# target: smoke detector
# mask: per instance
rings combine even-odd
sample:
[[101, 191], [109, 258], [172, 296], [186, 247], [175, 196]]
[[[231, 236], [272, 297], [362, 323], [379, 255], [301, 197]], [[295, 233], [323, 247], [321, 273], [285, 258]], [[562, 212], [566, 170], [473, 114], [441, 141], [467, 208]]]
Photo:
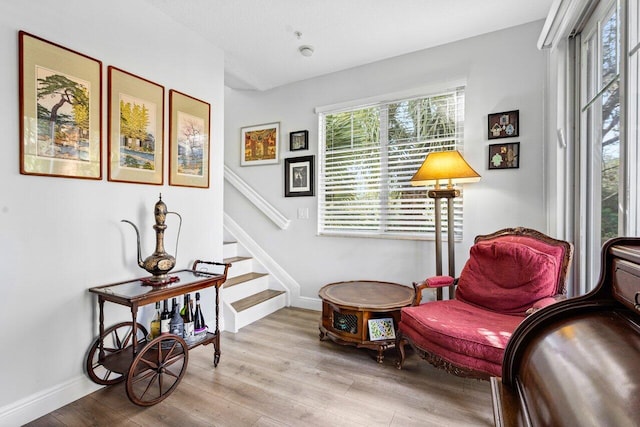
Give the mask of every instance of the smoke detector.
[[299, 47], [299, 52], [300, 52], [302, 56], [309, 57], [311, 57], [312, 56], [314, 52], [314, 48], [312, 46], [306, 45], [304, 45]]

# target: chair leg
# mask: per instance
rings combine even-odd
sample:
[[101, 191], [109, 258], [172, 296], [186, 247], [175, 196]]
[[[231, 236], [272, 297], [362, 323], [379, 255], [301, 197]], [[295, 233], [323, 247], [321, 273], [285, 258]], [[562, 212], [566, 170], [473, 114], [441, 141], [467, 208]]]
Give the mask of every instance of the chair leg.
[[396, 340], [396, 346], [398, 353], [398, 360], [396, 361], [396, 365], [397, 369], [401, 369], [405, 359], [405, 350], [404, 345], [408, 342], [402, 335], [398, 335], [397, 339]]

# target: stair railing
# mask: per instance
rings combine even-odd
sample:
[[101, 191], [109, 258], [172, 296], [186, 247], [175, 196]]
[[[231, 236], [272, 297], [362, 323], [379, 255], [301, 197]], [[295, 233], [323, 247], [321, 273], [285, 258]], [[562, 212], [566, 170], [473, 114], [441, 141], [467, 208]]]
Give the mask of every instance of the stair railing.
[[277, 225], [280, 229], [284, 230], [287, 229], [291, 221], [287, 218], [274, 207], [227, 166], [225, 164], [224, 169], [224, 178], [262, 212], [266, 216]]

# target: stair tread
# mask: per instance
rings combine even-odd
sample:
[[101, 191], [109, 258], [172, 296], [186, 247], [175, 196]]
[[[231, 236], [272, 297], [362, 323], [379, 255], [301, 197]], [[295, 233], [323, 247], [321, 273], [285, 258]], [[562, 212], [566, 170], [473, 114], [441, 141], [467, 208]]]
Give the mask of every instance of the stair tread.
[[263, 291], [231, 303], [232, 307], [238, 312], [240, 312], [257, 305], [260, 303], [268, 300], [284, 293], [285, 291], [269, 289]]
[[233, 257], [226, 258], [222, 261], [225, 263], [231, 263], [238, 262], [251, 259], [251, 257], [237, 256], [235, 256]]
[[269, 275], [266, 273], [249, 272], [249, 273], [243, 274], [235, 277], [231, 277], [226, 280], [224, 284], [224, 288], [228, 288], [251, 280]]

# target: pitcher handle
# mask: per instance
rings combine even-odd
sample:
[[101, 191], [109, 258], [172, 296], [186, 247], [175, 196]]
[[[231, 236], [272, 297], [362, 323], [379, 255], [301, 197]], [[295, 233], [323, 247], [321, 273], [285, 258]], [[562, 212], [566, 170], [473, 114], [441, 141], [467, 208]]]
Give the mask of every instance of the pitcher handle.
[[176, 212], [167, 212], [167, 215], [172, 214], [178, 216], [179, 220], [179, 225], [177, 234], [176, 239], [176, 244], [175, 248], [174, 257], [177, 261], [178, 253], [178, 246], [181, 228], [182, 223], [182, 219], [181, 215]]

